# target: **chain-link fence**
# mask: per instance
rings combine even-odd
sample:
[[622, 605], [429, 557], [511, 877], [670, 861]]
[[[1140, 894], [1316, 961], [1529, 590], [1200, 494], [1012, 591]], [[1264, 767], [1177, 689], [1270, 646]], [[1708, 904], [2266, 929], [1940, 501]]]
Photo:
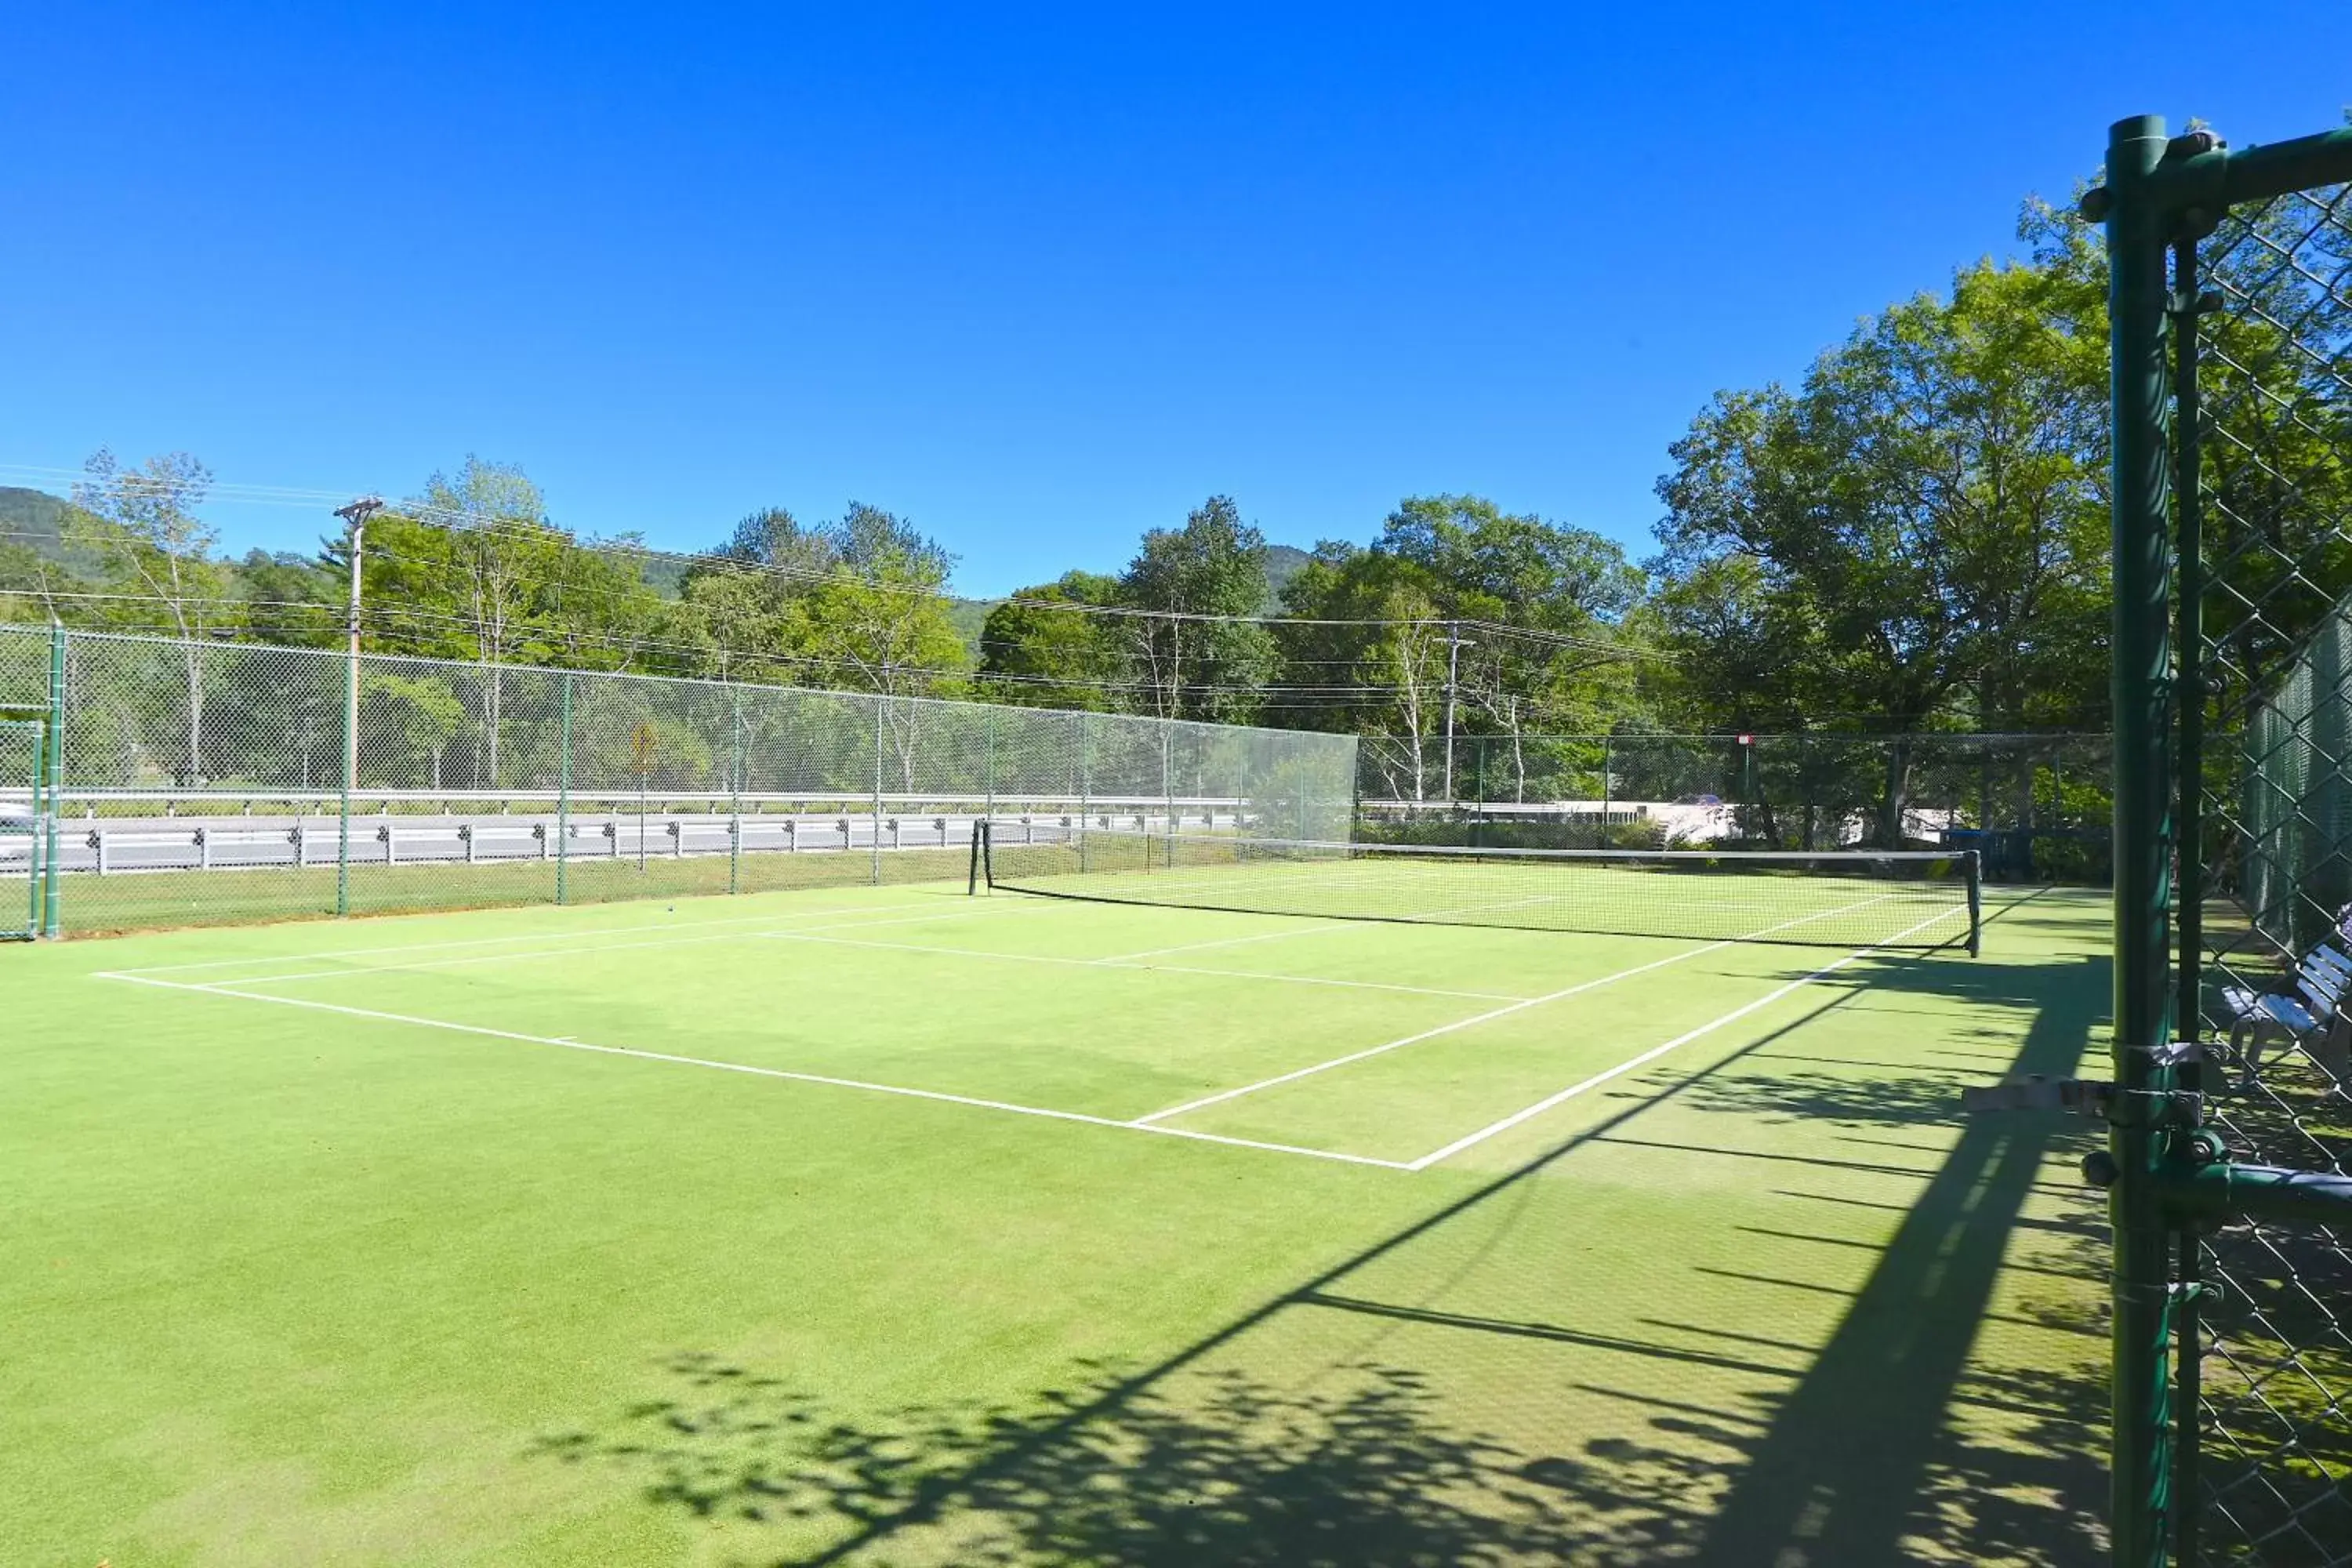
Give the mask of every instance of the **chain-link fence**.
[[2152, 117], [2112, 129], [2105, 181], [2083, 205], [2105, 227], [2113, 369], [2116, 960], [2114, 1084], [2087, 1086], [2109, 1120], [2108, 1146], [2085, 1169], [2108, 1188], [2114, 1229], [2115, 1563], [2352, 1565], [2352, 131], [2233, 153], [2204, 131], [2172, 139]]
[[38, 861], [40, 850], [39, 781], [44, 728], [39, 720], [0, 718], [0, 941], [28, 938], [37, 933], [40, 919]]
[[[962, 876], [975, 819], [1026, 815], [1156, 829], [1348, 837], [1356, 766], [1354, 738], [924, 699], [466, 663], [288, 647], [0, 627], [0, 705], [56, 711], [63, 749], [53, 876], [67, 933], [363, 912], [743, 891], [838, 882], [887, 882]], [[0, 755], [0, 836], [5, 833], [14, 763]], [[15, 864], [0, 837], [0, 877]]]
[[[1360, 752], [1360, 814], [1369, 837], [1558, 847], [1659, 847], [1706, 843], [1808, 851], [1864, 845], [1969, 847], [1979, 851], [1988, 875], [2001, 880], [2105, 880], [2113, 752], [2110, 736], [2077, 733], [1872, 735], [1790, 733], [1461, 736], [1451, 743], [1451, 772], [1396, 739], [1366, 740]], [[1441, 790], [1420, 798], [1409, 794], [1416, 778]], [[1431, 740], [1442, 763], [1447, 743]]]
[[[2196, 994], [2204, 1039], [2220, 1060], [2209, 1124], [2233, 1160], [2316, 1173], [2352, 1171], [2352, 1079], [2347, 1064], [2346, 955], [2352, 955], [2352, 201], [2339, 185], [2281, 195], [2234, 208], [2203, 241], [2176, 247], [2174, 284], [2184, 373], [2193, 378], [2180, 504], [2200, 508], [2184, 544], [2201, 544], [2182, 587], [2200, 591], [2198, 658], [2207, 687], [2197, 754], [2202, 894], [2182, 932], [2202, 949]], [[2194, 1449], [2206, 1559], [2279, 1565], [2352, 1563], [2352, 1258], [2347, 1231], [2247, 1215], [2212, 1231], [2185, 1272], [2203, 1289], [2187, 1355], [2184, 1394], [2201, 1397], [2201, 1446]]]

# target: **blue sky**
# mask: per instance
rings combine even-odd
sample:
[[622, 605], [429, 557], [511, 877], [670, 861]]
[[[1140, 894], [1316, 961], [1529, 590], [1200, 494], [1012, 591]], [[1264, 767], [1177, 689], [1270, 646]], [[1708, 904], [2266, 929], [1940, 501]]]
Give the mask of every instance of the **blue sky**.
[[[38, 482], [105, 444], [127, 459], [185, 448], [233, 484], [404, 495], [469, 452], [524, 466], [568, 526], [698, 548], [761, 504], [823, 518], [854, 498], [907, 514], [961, 555], [958, 586], [978, 594], [1126, 560], [1139, 531], [1225, 491], [1277, 542], [1369, 536], [1401, 495], [1465, 489], [1645, 546], [1666, 446], [1715, 389], [1793, 376], [1860, 316], [2013, 245], [2018, 204], [2095, 171], [2109, 121], [2136, 111], [2203, 117], [2241, 145], [2330, 128], [2352, 99], [2352, 5], [2097, 4], [1693, 4], [1651, 7], [12, 7], [0, 155], [0, 483]], [[229, 544], [306, 545], [327, 520], [310, 506], [216, 505]]]

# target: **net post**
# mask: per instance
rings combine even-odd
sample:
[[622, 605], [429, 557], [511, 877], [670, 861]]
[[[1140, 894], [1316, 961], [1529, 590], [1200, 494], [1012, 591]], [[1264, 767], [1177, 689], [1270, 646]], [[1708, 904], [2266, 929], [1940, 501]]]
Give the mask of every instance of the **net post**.
[[976, 896], [979, 891], [985, 853], [984, 845], [989, 837], [991, 826], [990, 821], [984, 818], [974, 824], [971, 836], [968, 875], [967, 896]]
[[61, 841], [59, 818], [63, 808], [66, 740], [65, 717], [68, 634], [61, 623], [52, 623], [50, 640], [47, 806], [41, 925], [45, 937], [56, 941], [62, 936], [61, 904]]
[[572, 733], [573, 673], [568, 669], [563, 671], [560, 688], [559, 744], [559, 782], [556, 856], [556, 903], [561, 907], [568, 902], [568, 850], [570, 836], [570, 795], [572, 769]]

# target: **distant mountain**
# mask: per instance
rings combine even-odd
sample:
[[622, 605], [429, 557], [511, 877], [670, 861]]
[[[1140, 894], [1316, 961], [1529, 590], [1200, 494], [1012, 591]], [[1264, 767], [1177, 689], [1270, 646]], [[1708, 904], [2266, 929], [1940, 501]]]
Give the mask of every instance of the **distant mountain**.
[[43, 491], [27, 488], [0, 486], [0, 544], [29, 548], [37, 555], [84, 575], [97, 572], [100, 564], [88, 551], [70, 544], [63, 538], [66, 521], [75, 510], [70, 502]]
[[1268, 589], [1268, 609], [1279, 609], [1282, 590], [1313, 560], [1310, 552], [1284, 544], [1268, 544], [1265, 569]]

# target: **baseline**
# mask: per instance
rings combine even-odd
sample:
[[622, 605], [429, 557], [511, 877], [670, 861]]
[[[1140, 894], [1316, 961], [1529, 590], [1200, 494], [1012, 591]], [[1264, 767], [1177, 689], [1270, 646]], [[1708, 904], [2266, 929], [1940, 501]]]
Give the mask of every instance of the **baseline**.
[[[604, 942], [420, 961], [416, 963], [347, 966], [332, 970], [239, 976], [208, 982], [218, 986], [245, 986], [424, 971], [477, 964], [579, 957], [611, 952], [628, 952], [753, 940], [813, 931], [886, 927], [945, 918], [935, 912], [894, 919], [847, 921], [827, 925], [783, 927], [762, 930], [725, 931], [709, 935], [677, 937], [634, 942]], [[100, 978], [142, 978], [142, 971], [102, 972]]]
[[[529, 942], [575, 939], [583, 936], [633, 934], [643, 931], [756, 924], [768, 920], [820, 917], [849, 912], [856, 905], [779, 914], [772, 911], [709, 921], [669, 921], [619, 927], [593, 927], [578, 931], [541, 931], [503, 936], [295, 953], [278, 958], [253, 955], [172, 964], [144, 965], [104, 973], [112, 975], [153, 974], [275, 963], [292, 963], [391, 953], [427, 952]], [[876, 913], [932, 907], [928, 903], [909, 903], [872, 906], [864, 912]]]

